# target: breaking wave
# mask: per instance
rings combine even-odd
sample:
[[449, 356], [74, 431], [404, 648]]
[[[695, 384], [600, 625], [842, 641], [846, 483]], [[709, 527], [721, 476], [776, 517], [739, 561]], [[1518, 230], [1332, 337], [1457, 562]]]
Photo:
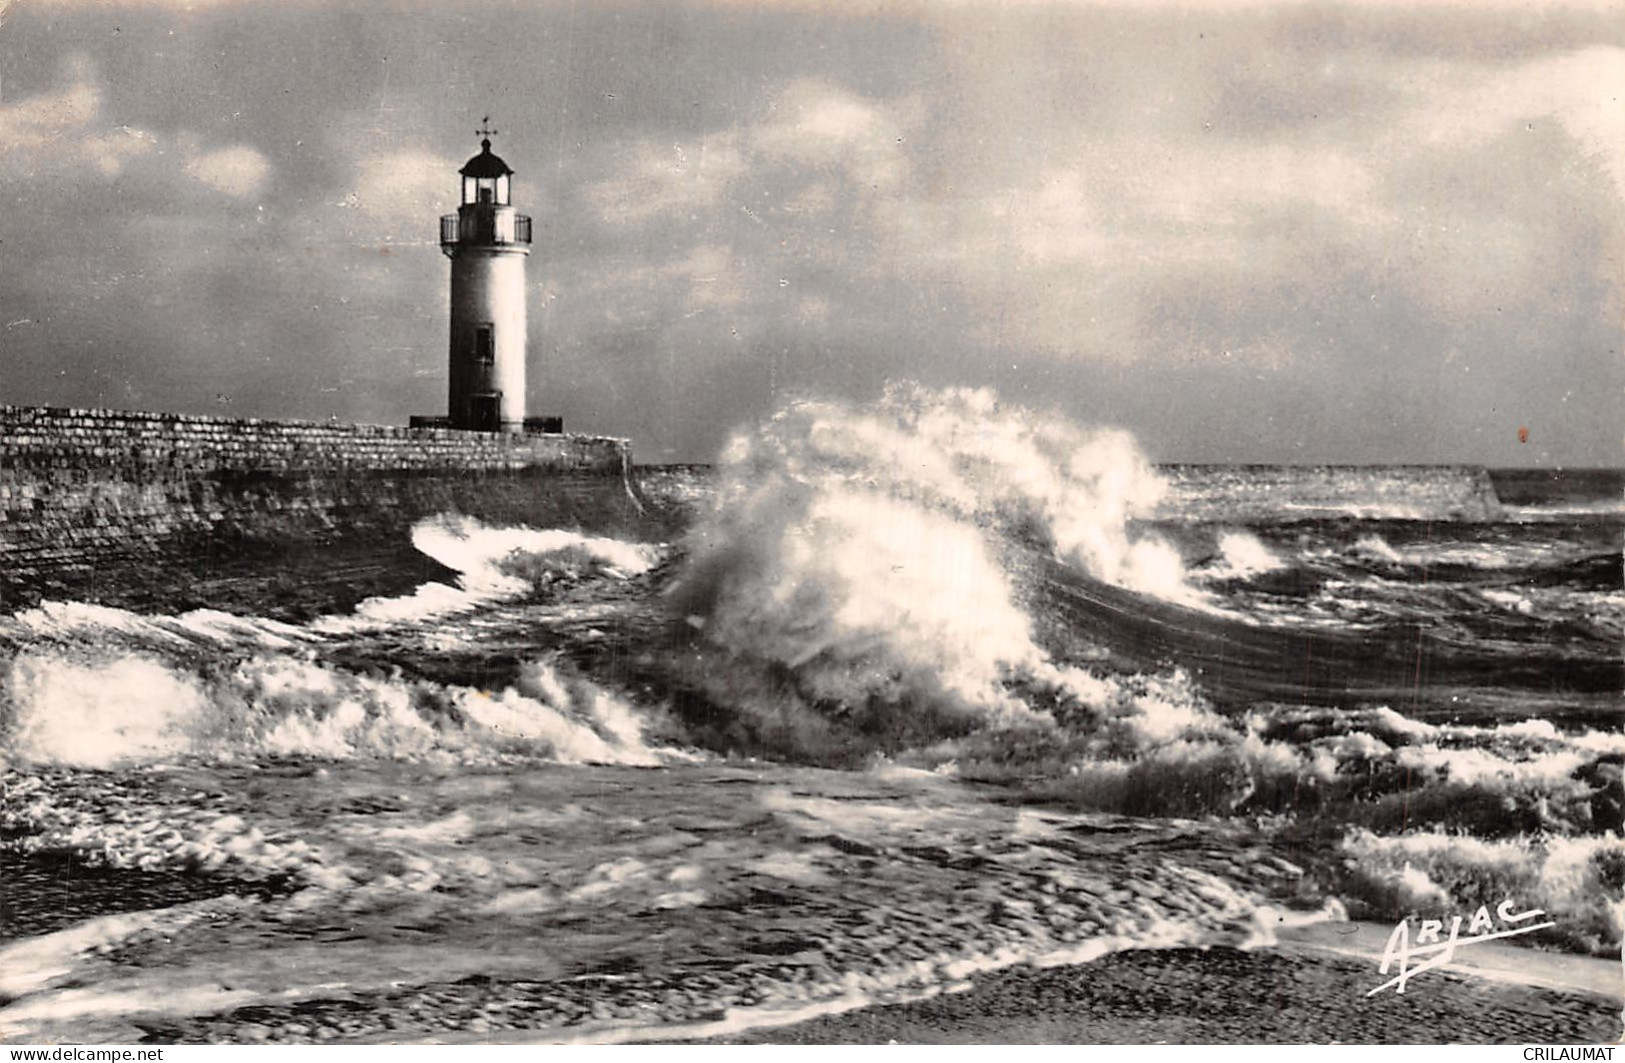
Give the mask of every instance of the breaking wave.
[[1286, 567], [1286, 563], [1254, 534], [1243, 531], [1225, 531], [1218, 535], [1216, 556], [1191, 574], [1202, 582], [1223, 582], [1251, 580], [1261, 575], [1279, 571]]
[[544, 660], [529, 663], [514, 686], [488, 691], [389, 676], [359, 674], [289, 655], [262, 654], [192, 673], [184, 663], [152, 655], [109, 652], [68, 656], [50, 653], [24, 653], [6, 662], [0, 724], [9, 760], [93, 769], [197, 759], [228, 762], [253, 757], [463, 759], [523, 756], [569, 763], [656, 764], [661, 755], [643, 742], [643, 718], [617, 696]]
[[446, 515], [418, 522], [412, 531], [413, 545], [419, 551], [458, 573], [457, 586], [432, 581], [417, 588], [412, 595], [370, 598], [359, 603], [351, 615], [324, 617], [315, 627], [325, 632], [358, 632], [471, 611], [491, 602], [521, 596], [533, 591], [540, 574], [594, 574], [622, 578], [644, 573], [660, 559], [659, 547], [555, 529], [539, 530], [523, 527], [491, 527], [471, 517]]
[[367, 599], [350, 615], [322, 617], [305, 626], [202, 609], [175, 615], [148, 615], [82, 602], [49, 602], [0, 620], [0, 671], [0, 760], [101, 768], [200, 758], [221, 761], [258, 757], [468, 759], [520, 756], [570, 763], [655, 764], [665, 755], [644, 741], [644, 727], [654, 713], [635, 711], [625, 699], [542, 653], [519, 668], [515, 681], [492, 690], [403, 676], [399, 670], [355, 670], [333, 664], [322, 656], [333, 640], [436, 621], [533, 592], [553, 581], [587, 578], [624, 579], [643, 573], [661, 556], [660, 548], [562, 531], [491, 527], [467, 517], [437, 517], [418, 523], [413, 536], [416, 547], [460, 573], [456, 586], [432, 582], [405, 596]]
[[1541, 910], [1558, 924], [1547, 935], [1549, 940], [1575, 950], [1601, 955], [1618, 949], [1625, 918], [1625, 842], [1612, 833], [1597, 837], [1536, 836], [1489, 840], [1438, 831], [1421, 831], [1385, 837], [1357, 827], [1344, 840], [1340, 850], [1351, 868], [1344, 887], [1352, 914], [1393, 921], [1421, 913], [1469, 911], [1496, 898], [1515, 898]]
[[688, 536], [685, 567], [671, 591], [672, 606], [698, 630], [712, 662], [700, 679], [711, 699], [733, 707], [760, 741], [784, 754], [817, 756], [842, 743], [884, 751], [997, 726], [1049, 726], [1052, 710], [1124, 721], [1155, 731], [1198, 719], [1204, 710], [1183, 694], [1168, 700], [1134, 687], [1056, 659], [1035, 639], [1033, 619], [1012, 578], [1025, 553], [1044, 552], [1102, 583], [1176, 602], [1200, 602], [1175, 546], [1133, 525], [1152, 511], [1166, 486], [1126, 433], [1087, 430], [998, 401], [990, 392], [893, 385], [877, 405], [862, 408], [831, 402], [800, 402], [730, 443], [719, 466], [713, 507]]

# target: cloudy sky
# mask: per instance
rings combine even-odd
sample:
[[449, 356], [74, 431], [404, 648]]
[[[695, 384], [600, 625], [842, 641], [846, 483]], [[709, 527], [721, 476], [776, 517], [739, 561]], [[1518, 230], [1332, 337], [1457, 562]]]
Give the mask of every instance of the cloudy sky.
[[887, 378], [992, 387], [1009, 400], [1133, 430], [1155, 459], [1618, 465], [1625, 414], [1625, 2], [1139, 3], [823, 0], [778, 4], [625, 0], [358, 2], [14, 0], [0, 23], [0, 401], [395, 423], [444, 410], [448, 265], [434, 243], [482, 115], [490, 113], [538, 237], [530, 263], [532, 413], [562, 413], [572, 429], [633, 436], [640, 460], [709, 460], [730, 429], [797, 395], [874, 396]]

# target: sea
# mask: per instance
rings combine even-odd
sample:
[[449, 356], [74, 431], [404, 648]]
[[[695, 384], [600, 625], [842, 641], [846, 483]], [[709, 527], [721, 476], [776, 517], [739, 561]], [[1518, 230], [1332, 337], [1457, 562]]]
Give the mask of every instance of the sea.
[[1131, 436], [1004, 403], [992, 392], [896, 384], [876, 402], [799, 401], [737, 431], [713, 467], [688, 484], [682, 528], [662, 541], [486, 523], [451, 512], [419, 522], [397, 552], [417, 564], [324, 598], [320, 566], [279, 582], [271, 559], [254, 595], [202, 594], [209, 563], [136, 604], [47, 599], [0, 616], [0, 1040], [23, 1042], [623, 1041], [699, 1036], [960, 990], [979, 973], [1020, 964], [1079, 964], [1133, 948], [1270, 948], [1283, 929], [1323, 921], [1446, 918], [1508, 903], [1553, 924], [1518, 945], [1617, 958], [1625, 915], [1625, 843], [1621, 839], [1624, 472], [1424, 466], [1156, 466]]

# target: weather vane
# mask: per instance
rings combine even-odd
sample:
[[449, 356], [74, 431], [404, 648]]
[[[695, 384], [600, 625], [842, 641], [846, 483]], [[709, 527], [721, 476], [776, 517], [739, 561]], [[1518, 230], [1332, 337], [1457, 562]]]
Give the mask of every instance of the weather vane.
[[482, 117], [482, 127], [476, 131], [483, 139], [487, 148], [489, 145], [489, 139], [491, 136], [498, 135], [499, 131], [489, 127], [490, 119], [489, 115]]

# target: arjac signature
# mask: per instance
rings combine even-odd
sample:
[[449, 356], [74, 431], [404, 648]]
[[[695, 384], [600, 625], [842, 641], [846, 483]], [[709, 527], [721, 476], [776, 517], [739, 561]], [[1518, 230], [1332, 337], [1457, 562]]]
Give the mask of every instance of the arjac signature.
[[[1457, 948], [1492, 940], [1511, 937], [1555, 926], [1555, 921], [1529, 922], [1545, 914], [1542, 909], [1514, 912], [1514, 902], [1509, 898], [1496, 907], [1493, 919], [1487, 905], [1478, 907], [1467, 926], [1468, 937], [1460, 936], [1464, 917], [1457, 915], [1451, 918], [1447, 937], [1440, 941], [1445, 926], [1441, 920], [1429, 919], [1421, 922], [1414, 945], [1411, 940], [1409, 918], [1398, 923], [1390, 936], [1382, 957], [1379, 974], [1387, 975], [1397, 962], [1398, 974], [1369, 992], [1368, 998], [1390, 988], [1403, 995], [1407, 981], [1424, 972], [1451, 963]], [[1413, 958], [1431, 954], [1430, 959], [1413, 964]]]

